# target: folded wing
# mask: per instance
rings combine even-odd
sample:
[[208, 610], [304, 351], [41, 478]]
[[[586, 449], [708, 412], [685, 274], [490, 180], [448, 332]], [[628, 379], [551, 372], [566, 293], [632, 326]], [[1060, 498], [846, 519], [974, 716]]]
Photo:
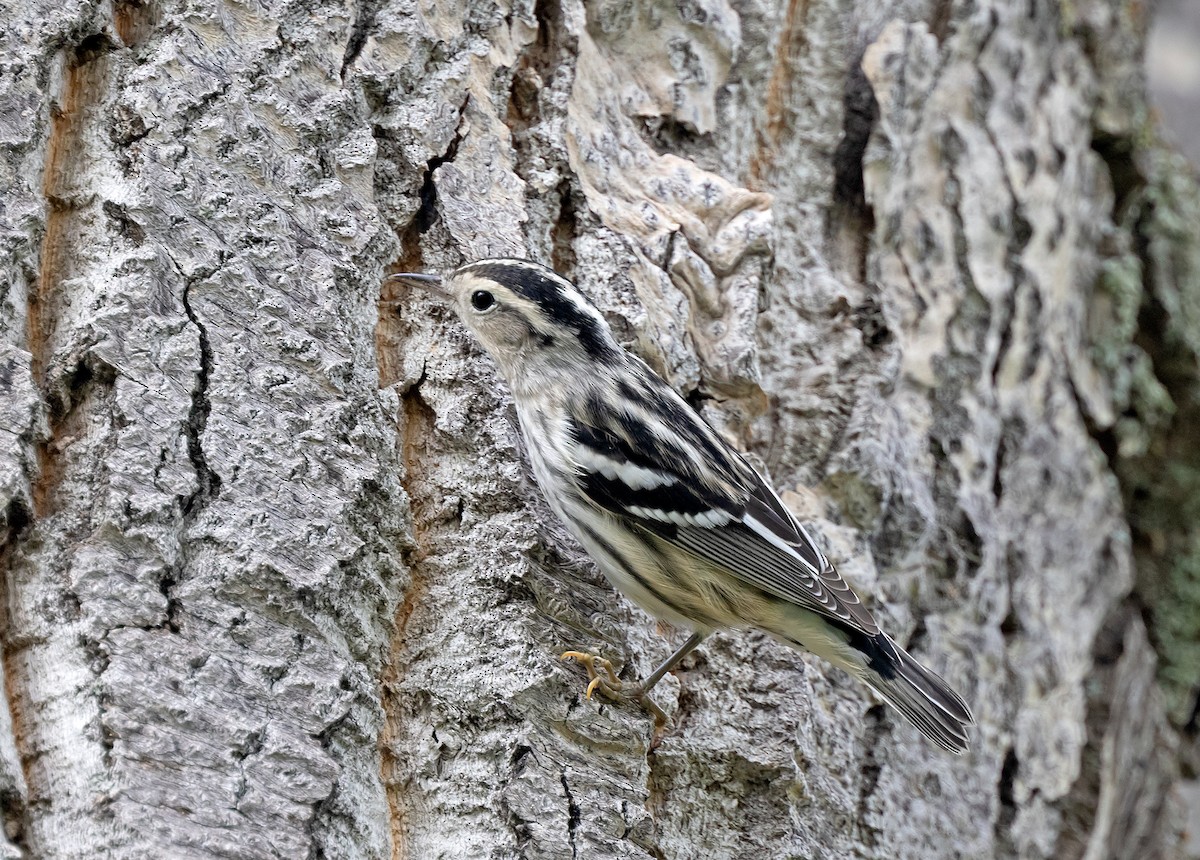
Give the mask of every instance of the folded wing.
[[588, 399], [572, 418], [571, 430], [575, 438], [577, 487], [592, 503], [702, 559], [721, 566], [735, 576], [769, 594], [835, 620], [870, 637], [880, 634], [879, 628], [856, 595], [761, 477], [666, 386], [645, 391], [639, 400], [649, 406], [642, 412], [612, 408], [597, 398]]

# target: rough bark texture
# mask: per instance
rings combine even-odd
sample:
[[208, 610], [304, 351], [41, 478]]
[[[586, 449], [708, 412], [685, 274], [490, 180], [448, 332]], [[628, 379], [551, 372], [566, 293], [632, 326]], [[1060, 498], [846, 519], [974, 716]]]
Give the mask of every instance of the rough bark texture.
[[[1195, 813], [1200, 630], [1200, 198], [1189, 170], [1154, 142], [1140, 65], [1147, 7], [1136, 0], [863, 0], [345, 1], [5, 0], [0, 50], [0, 543], [4, 704], [0, 709], [0, 857], [805, 858], [1144, 858], [1188, 856], [1186, 817]], [[420, 296], [378, 294], [384, 271], [446, 268], [497, 253], [533, 256], [579, 281], [624, 338], [770, 474], [896, 636], [966, 694], [980, 722], [970, 756], [943, 756], [846, 678], [751, 631], [716, 635], [657, 691], [674, 720], [659, 732], [641, 710], [582, 699], [583, 673], [556, 658], [566, 648], [599, 649], [636, 678], [680, 641], [617, 596], [552, 520], [525, 473], [508, 397], [491, 364], [449, 314]]]

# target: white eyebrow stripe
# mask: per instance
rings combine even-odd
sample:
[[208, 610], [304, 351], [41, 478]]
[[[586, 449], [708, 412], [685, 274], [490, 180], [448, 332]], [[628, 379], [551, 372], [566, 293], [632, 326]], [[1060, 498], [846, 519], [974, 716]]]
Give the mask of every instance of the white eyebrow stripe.
[[575, 288], [569, 284], [560, 285], [560, 295], [571, 302], [580, 312], [587, 315], [597, 322], [607, 326], [607, 322], [603, 318], [596, 307], [589, 301]]
[[553, 276], [557, 281], [566, 281], [550, 268], [531, 261], [517, 258], [490, 258], [463, 266], [461, 270], [469, 270], [484, 266], [499, 265], [506, 267], [519, 269], [530, 272], [543, 277]]

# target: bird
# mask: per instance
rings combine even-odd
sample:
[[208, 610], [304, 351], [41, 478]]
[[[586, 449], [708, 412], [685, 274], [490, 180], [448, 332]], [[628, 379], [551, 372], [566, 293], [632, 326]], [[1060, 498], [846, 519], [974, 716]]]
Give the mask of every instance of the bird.
[[619, 343], [601, 312], [572, 282], [537, 262], [512, 258], [488, 258], [469, 263], [446, 274], [399, 273], [388, 276], [388, 283], [419, 288], [448, 303], [494, 361], [512, 394], [534, 477], [552, 510], [592, 557], [611, 583], [645, 611], [692, 635], [633, 690], [625, 689], [607, 659], [571, 650], [562, 656], [582, 661], [591, 677], [587, 692], [640, 701], [662, 719], [666, 717], [646, 693], [715, 630], [757, 628], [791, 646], [814, 653], [870, 687], [936, 745], [957, 755], [967, 751], [973, 717], [967, 704], [942, 678], [921, 664], [884, 632], [862, 601], [761, 475], [646, 363]]

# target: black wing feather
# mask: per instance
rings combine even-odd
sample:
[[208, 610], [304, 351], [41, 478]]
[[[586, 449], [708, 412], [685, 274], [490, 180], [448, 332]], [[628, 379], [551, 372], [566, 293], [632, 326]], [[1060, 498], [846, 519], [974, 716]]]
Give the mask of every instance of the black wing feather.
[[673, 512], [683, 515], [698, 515], [714, 509], [721, 504], [721, 500], [681, 482], [650, 488], [633, 488], [619, 479], [609, 478], [597, 472], [584, 472], [581, 480], [583, 489], [587, 496], [611, 512], [627, 515], [631, 507]]
[[[570, 418], [575, 442], [616, 463], [628, 464], [666, 476], [667, 483], [651, 488], [636, 488], [616, 477], [581, 467], [578, 489], [596, 505], [706, 561], [720, 565], [735, 576], [769, 594], [825, 616], [871, 637], [881, 632], [871, 615], [762, 478], [669, 388], [647, 372], [634, 381], [621, 380], [627, 388], [639, 382], [644, 390], [632, 402], [650, 403], [667, 433], [659, 432], [625, 411], [611, 408], [602, 397], [587, 397]], [[717, 511], [727, 515], [721, 525], [686, 524], [638, 515], [631, 508], [677, 513], [681, 518]], [[702, 451], [706, 470], [701, 473], [686, 451]], [[754, 528], [755, 524], [777, 539], [781, 547]]]

